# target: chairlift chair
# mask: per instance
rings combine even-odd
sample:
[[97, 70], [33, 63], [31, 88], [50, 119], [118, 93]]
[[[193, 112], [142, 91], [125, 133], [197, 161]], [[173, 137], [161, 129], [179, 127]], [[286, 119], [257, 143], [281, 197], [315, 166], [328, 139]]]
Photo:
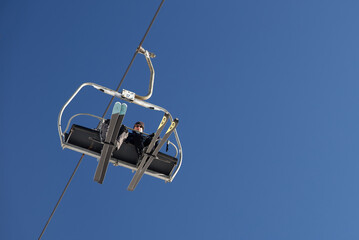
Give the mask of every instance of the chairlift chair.
[[[172, 123], [174, 120], [169, 112], [165, 109], [161, 107], [145, 101], [151, 97], [153, 89], [154, 75], [154, 71], [151, 60], [151, 58], [156, 56], [141, 47], [137, 51], [145, 56], [151, 72], [149, 90], [147, 96], [141, 96], [137, 95], [133, 92], [123, 89], [121, 93], [111, 89], [91, 82], [83, 83], [68, 100], [62, 108], [58, 117], [58, 131], [62, 148], [66, 148], [99, 159], [105, 143], [101, 140], [99, 128], [93, 129], [74, 124], [69, 128], [72, 120], [76, 117], [84, 115], [96, 118], [102, 122], [106, 119], [92, 114], [84, 113], [74, 114], [69, 120], [64, 131], [62, 129], [62, 115], [66, 108], [79, 92], [86, 86], [90, 86], [106, 94], [122, 100], [131, 103], [153, 110], [163, 112]], [[143, 174], [149, 175], [163, 180], [166, 182], [172, 182], [181, 167], [183, 154], [179, 137], [176, 128], [173, 132], [176, 140], [176, 144], [168, 141], [176, 150], [175, 156], [171, 156], [165, 153], [159, 152], [154, 156], [151, 156], [151, 161], [145, 168], [141, 168], [135, 146], [133, 144], [124, 142], [121, 147], [113, 152], [109, 160], [114, 166], [121, 166], [136, 171], [136, 173], [130, 184], [128, 190], [134, 190], [138, 182], [141, 178]]]

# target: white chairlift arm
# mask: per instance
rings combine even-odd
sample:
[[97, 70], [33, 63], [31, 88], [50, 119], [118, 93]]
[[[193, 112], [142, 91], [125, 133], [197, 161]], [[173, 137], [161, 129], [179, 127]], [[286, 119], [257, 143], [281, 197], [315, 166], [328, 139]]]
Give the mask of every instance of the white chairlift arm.
[[152, 96], [153, 90], [154, 79], [155, 73], [151, 60], [151, 58], [154, 58], [155, 56], [155, 54], [151, 53], [144, 49], [145, 48], [140, 47], [137, 51], [145, 56], [147, 63], [149, 67], [151, 73], [150, 78], [149, 87], [148, 92], [146, 96], [141, 96], [136, 94], [135, 97], [137, 99], [143, 100], [147, 100]]

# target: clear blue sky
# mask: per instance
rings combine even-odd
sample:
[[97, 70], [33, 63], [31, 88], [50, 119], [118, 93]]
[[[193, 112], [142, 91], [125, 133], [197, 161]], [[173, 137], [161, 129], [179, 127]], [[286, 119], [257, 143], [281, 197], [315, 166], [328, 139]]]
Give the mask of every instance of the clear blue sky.
[[[183, 146], [184, 156], [182, 168], [171, 184], [145, 175], [134, 192], [125, 190], [133, 174], [127, 169], [110, 166], [104, 184], [100, 185], [92, 181], [97, 162], [89, 156], [84, 159], [42, 239], [175, 239], [316, 240], [359, 239], [359, 124], [359, 47], [359, 2], [352, 0], [334, 0], [214, 1], [166, 0], [143, 46], [158, 55], [153, 61], [156, 72], [154, 95], [149, 101], [164, 107], [180, 120], [178, 131]], [[160, 0], [112, 1], [20, 1], [0, 2], [0, 121], [2, 128], [0, 170], [0, 239], [37, 239], [58, 198], [80, 157], [79, 153], [61, 149], [57, 129], [57, 116], [62, 106], [82, 82], [93, 82], [115, 89], [159, 4]], [[82, 93], [64, 117], [83, 112], [101, 115], [110, 99], [90, 89]], [[138, 56], [122, 87], [143, 95], [147, 91], [149, 72], [144, 57]], [[148, 133], [154, 131], [161, 117], [130, 104], [125, 123], [129, 125], [138, 120], [145, 120]], [[82, 118], [79, 123], [96, 125]]]

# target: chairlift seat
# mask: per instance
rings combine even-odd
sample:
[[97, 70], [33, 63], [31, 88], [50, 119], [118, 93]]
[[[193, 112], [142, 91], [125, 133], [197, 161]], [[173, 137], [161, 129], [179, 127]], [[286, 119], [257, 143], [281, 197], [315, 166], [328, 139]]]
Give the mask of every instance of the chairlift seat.
[[[100, 135], [100, 131], [95, 129], [90, 129], [79, 125], [73, 124], [69, 132], [70, 133], [65, 133], [64, 147], [77, 151], [96, 158], [99, 158], [104, 144], [101, 142]], [[159, 152], [156, 159], [152, 162], [148, 169], [145, 173], [165, 180], [170, 180], [170, 176], [172, 172], [177, 164], [178, 159], [172, 156]], [[128, 168], [133, 170], [137, 170], [138, 156], [136, 149], [134, 145], [130, 143], [124, 142], [118, 150], [114, 151], [112, 156], [110, 160], [114, 165], [120, 165]]]

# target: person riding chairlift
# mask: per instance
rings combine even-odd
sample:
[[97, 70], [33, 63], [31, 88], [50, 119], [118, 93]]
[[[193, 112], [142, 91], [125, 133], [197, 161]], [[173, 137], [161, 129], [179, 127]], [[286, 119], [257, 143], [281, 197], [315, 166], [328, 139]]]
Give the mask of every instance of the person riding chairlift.
[[142, 155], [143, 149], [150, 144], [151, 141], [154, 134], [152, 134], [148, 136], [143, 134], [144, 128], [144, 123], [140, 121], [139, 121], [135, 123], [133, 129], [135, 130], [130, 133], [128, 133], [128, 135], [126, 139], [125, 140], [126, 143], [130, 143], [134, 145], [138, 154], [138, 156]]
[[[117, 151], [121, 146], [123, 142], [129, 143], [134, 145], [136, 147], [136, 151], [139, 158], [142, 154], [144, 148], [149, 145], [151, 141], [154, 134], [152, 134], [148, 136], [143, 134], [144, 128], [144, 123], [140, 121], [139, 121], [134, 124], [133, 129], [135, 129], [131, 132], [128, 132], [127, 128], [123, 125], [121, 126], [118, 137], [117, 136], [116, 147]], [[104, 121], [104, 122], [100, 127], [100, 133], [102, 141], [106, 138], [106, 134], [109, 126], [109, 119], [108, 119]]]

